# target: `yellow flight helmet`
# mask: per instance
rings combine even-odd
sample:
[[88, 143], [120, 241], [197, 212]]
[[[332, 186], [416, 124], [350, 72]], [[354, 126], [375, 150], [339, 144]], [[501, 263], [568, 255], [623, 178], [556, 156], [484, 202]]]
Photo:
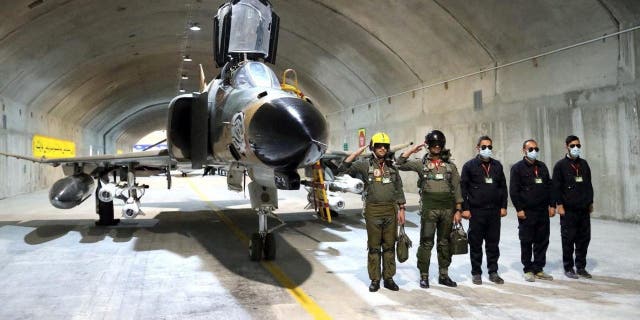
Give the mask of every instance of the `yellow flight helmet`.
[[386, 145], [386, 149], [389, 150], [390, 146], [390, 140], [389, 135], [383, 132], [378, 132], [371, 137], [369, 148], [372, 152], [373, 151], [375, 144], [382, 144]]

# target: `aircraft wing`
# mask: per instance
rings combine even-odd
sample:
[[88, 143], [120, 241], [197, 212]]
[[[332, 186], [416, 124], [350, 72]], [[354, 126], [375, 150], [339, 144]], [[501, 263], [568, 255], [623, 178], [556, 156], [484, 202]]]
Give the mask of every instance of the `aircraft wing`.
[[166, 166], [172, 159], [169, 155], [168, 150], [164, 149], [160, 150], [155, 150], [120, 154], [116, 155], [104, 154], [106, 155], [87, 156], [64, 158], [55, 158], [49, 159], [44, 157], [38, 158], [14, 154], [2, 152], [0, 154], [9, 157], [26, 160], [39, 163], [48, 164], [54, 166], [58, 166], [62, 164], [81, 163], [87, 164], [90, 163], [99, 165], [102, 164], [126, 164], [133, 163], [153, 167], [155, 166], [160, 167]]

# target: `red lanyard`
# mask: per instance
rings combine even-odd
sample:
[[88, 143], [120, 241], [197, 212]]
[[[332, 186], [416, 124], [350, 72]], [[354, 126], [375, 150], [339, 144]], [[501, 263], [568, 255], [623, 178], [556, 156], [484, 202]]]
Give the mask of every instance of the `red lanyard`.
[[379, 163], [379, 167], [381, 172], [381, 176], [384, 172], [384, 168], [385, 164], [384, 161], [383, 161]]
[[441, 163], [441, 160], [431, 160], [431, 163], [434, 164], [434, 167], [437, 172], [438, 170], [438, 169]]
[[575, 165], [572, 163], [570, 163], [570, 165], [576, 172], [576, 176], [580, 176], [579, 172], [580, 166], [579, 164]]
[[489, 172], [490, 172], [491, 164], [490, 164], [487, 166], [486, 166], [483, 164], [481, 164], [481, 165], [484, 170], [486, 174], [487, 179], [488, 178], [490, 177]]
[[534, 173], [537, 179], [538, 175], [538, 167], [536, 166], [534, 166]]

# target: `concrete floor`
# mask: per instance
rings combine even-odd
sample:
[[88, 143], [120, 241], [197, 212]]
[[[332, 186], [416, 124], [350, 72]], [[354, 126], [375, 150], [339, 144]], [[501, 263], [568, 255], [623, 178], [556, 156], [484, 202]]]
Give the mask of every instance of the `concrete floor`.
[[[223, 177], [175, 178], [173, 190], [167, 191], [162, 177], [140, 179], [152, 186], [142, 200], [146, 216], [124, 222], [116, 228], [94, 227], [94, 198], [71, 210], [58, 210], [48, 205], [47, 190], [0, 200], [0, 319], [306, 319], [328, 317], [336, 319], [414, 319], [418, 318], [505, 319], [640, 319], [640, 264], [635, 243], [640, 243], [640, 225], [593, 219], [588, 268], [595, 276], [592, 280], [571, 280], [563, 277], [558, 217], [552, 220], [551, 242], [546, 270], [557, 278], [552, 282], [527, 283], [522, 279], [515, 215], [511, 208], [502, 225], [500, 272], [507, 283], [499, 287], [487, 281], [481, 287], [471, 284], [468, 256], [455, 256], [449, 273], [459, 284], [458, 289], [439, 286], [435, 277], [431, 277], [432, 287], [426, 291], [418, 287], [415, 254], [418, 238], [416, 207], [410, 207], [407, 232], [415, 244], [409, 261], [398, 265], [396, 280], [402, 290], [397, 293], [382, 289], [377, 293], [369, 293], [365, 249], [366, 232], [358, 208], [360, 204], [357, 195], [347, 195], [349, 210], [331, 224], [317, 220], [312, 212], [302, 209], [306, 203], [305, 191], [280, 192], [280, 215], [288, 224], [278, 231], [278, 250], [276, 263], [256, 263], [248, 260], [245, 237], [256, 230], [257, 217], [242, 194], [227, 191]], [[409, 203], [417, 203], [416, 194], [409, 194]], [[431, 274], [438, 274], [433, 264]]]

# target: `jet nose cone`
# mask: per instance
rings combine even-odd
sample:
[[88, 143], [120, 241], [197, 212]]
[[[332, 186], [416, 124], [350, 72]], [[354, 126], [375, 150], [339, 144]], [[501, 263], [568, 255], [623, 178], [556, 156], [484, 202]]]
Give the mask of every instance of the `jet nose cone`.
[[264, 164], [276, 169], [295, 169], [309, 165], [317, 161], [326, 151], [327, 143], [327, 125], [323, 115], [309, 103], [300, 99], [288, 97], [273, 100], [264, 104], [256, 111], [249, 125], [249, 143], [254, 153]]

